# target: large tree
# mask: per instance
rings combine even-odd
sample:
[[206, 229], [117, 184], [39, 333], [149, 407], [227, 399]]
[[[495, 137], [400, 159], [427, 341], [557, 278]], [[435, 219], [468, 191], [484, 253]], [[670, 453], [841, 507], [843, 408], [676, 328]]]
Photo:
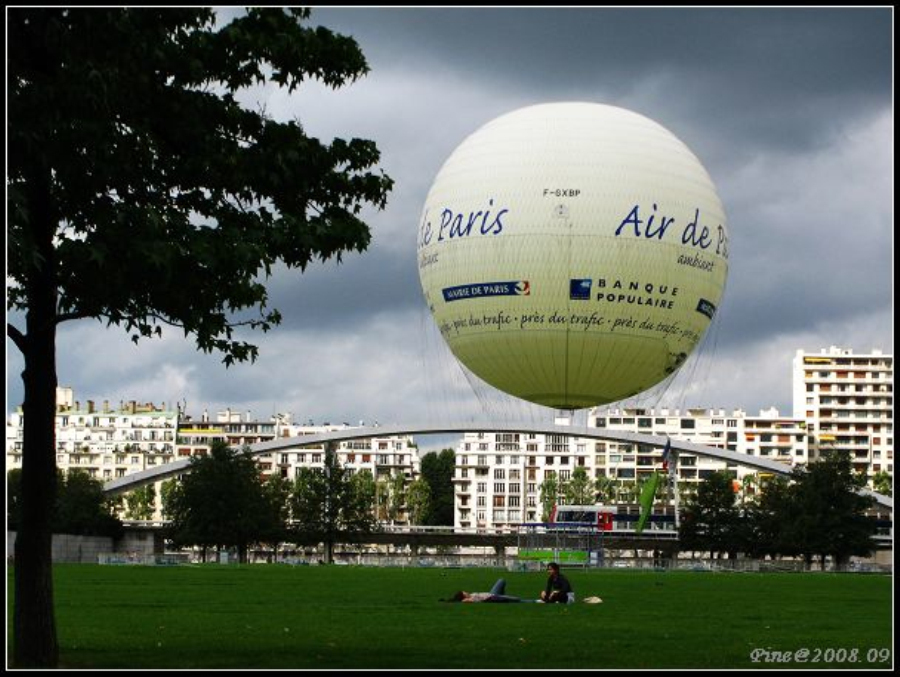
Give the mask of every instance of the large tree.
[[424, 523], [424, 519], [431, 511], [431, 488], [429, 484], [423, 477], [420, 477], [411, 482], [407, 490], [407, 500], [409, 523], [412, 525], [420, 525]]
[[50, 523], [55, 489], [56, 328], [64, 321], [91, 318], [126, 329], [134, 340], [160, 334], [164, 325], [192, 334], [202, 351], [221, 350], [226, 364], [256, 358], [257, 348], [234, 332], [239, 325], [266, 331], [281, 320], [278, 311], [269, 307], [265, 281], [277, 262], [300, 270], [317, 257], [325, 260], [368, 247], [370, 231], [359, 215], [365, 205], [383, 206], [392, 181], [382, 173], [370, 171], [380, 157], [374, 142], [336, 139], [328, 145], [306, 135], [298, 121], [281, 122], [242, 107], [234, 96], [240, 88], [272, 82], [293, 91], [310, 77], [336, 88], [361, 76], [369, 69], [356, 41], [306, 24], [308, 9], [254, 9], [220, 26], [212, 9], [192, 8], [91, 9], [11, 8], [7, 13], [7, 164], [8, 308], [24, 320], [8, 323], [7, 334], [23, 354], [24, 412], [21, 523], [16, 546], [13, 664], [20, 667], [56, 666], [58, 660], [51, 573]]
[[761, 483], [759, 491], [745, 508], [745, 515], [748, 521], [748, 553], [754, 556], [793, 556], [797, 554], [800, 543], [799, 538], [802, 534], [797, 529], [797, 514], [793, 488], [788, 477], [774, 476]]
[[743, 550], [745, 546], [743, 519], [736, 501], [732, 473], [725, 471], [713, 472], [700, 483], [696, 494], [686, 502], [679, 531], [680, 546], [682, 550], [709, 550], [711, 558], [714, 553], [728, 553], [733, 558], [739, 550]]
[[[114, 500], [104, 493], [102, 482], [89, 476], [86, 472], [75, 469], [65, 474], [61, 470], [56, 470], [56, 499], [52, 511], [52, 529], [54, 533], [101, 536], [120, 538], [123, 533], [123, 523], [113, 514]], [[14, 531], [20, 529], [22, 493], [21, 483], [22, 471], [17, 468], [7, 472], [7, 529]]]
[[437, 452], [429, 452], [422, 457], [420, 467], [421, 476], [429, 486], [429, 501], [424, 513], [420, 516], [422, 524], [434, 526], [454, 526], [454, 488], [453, 481], [455, 470], [455, 453], [453, 449], [447, 448]]
[[869, 555], [874, 548], [872, 538], [876, 531], [875, 519], [865, 514], [874, 504], [874, 499], [860, 494], [859, 490], [865, 486], [865, 477], [854, 473], [850, 452], [836, 450], [826, 453], [820, 461], [795, 469], [792, 474], [794, 481], [792, 494], [795, 511], [790, 521], [795, 530], [794, 539], [809, 566], [814, 555], [820, 556], [823, 564], [826, 556], [832, 556], [836, 567], [840, 568], [846, 565], [852, 555]]
[[567, 505], [586, 505], [593, 504], [595, 493], [593, 483], [589, 477], [584, 467], [577, 467], [572, 473], [571, 478], [563, 484], [563, 491]]
[[276, 492], [268, 491], [260, 476], [260, 469], [248, 447], [238, 450], [231, 448], [222, 440], [213, 441], [208, 455], [191, 457], [189, 470], [169, 499], [168, 512], [171, 519], [168, 535], [176, 546], [197, 545], [204, 547], [236, 547], [241, 563], [246, 561], [248, 548], [251, 543], [270, 540], [282, 531], [284, 514], [279, 503], [283, 498]]
[[113, 515], [115, 500], [106, 495], [101, 481], [91, 477], [85, 470], [71, 469], [66, 473], [57, 470], [57, 492], [52, 529], [53, 533], [105, 536], [119, 539], [123, 534], [123, 523]]
[[874, 499], [858, 493], [865, 484], [865, 477], [854, 474], [849, 452], [835, 451], [827, 452], [820, 461], [793, 469], [790, 479], [772, 478], [764, 484], [758, 498], [747, 512], [752, 536], [751, 550], [755, 555], [802, 555], [808, 568], [817, 555], [823, 562], [827, 556], [831, 556], [837, 569], [844, 567], [852, 555], [868, 555], [874, 548], [872, 537], [876, 531], [876, 519], [866, 513], [874, 506]]
[[333, 448], [326, 446], [323, 466], [319, 468], [299, 468], [289, 499], [291, 521], [295, 540], [302, 543], [313, 544], [324, 543], [324, 563], [332, 563], [335, 544], [339, 542], [360, 542], [363, 536], [375, 528], [375, 517], [372, 509], [375, 504], [375, 484], [370, 474], [362, 472], [353, 475], [341, 465]]

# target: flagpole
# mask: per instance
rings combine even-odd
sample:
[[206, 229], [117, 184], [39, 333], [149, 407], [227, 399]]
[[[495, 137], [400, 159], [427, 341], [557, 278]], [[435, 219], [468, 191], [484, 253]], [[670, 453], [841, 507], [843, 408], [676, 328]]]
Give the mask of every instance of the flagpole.
[[680, 528], [680, 496], [677, 483], [678, 477], [677, 469], [678, 451], [671, 452], [671, 462], [669, 465], [669, 472], [673, 493], [673, 498], [674, 518], [676, 533]]

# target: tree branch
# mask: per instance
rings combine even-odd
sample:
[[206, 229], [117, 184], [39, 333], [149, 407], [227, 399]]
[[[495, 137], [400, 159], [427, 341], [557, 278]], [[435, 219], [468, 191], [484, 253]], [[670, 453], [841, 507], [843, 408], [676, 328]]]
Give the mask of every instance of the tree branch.
[[56, 316], [56, 323], [57, 325], [63, 322], [72, 320], [83, 319], [93, 316], [85, 313], [70, 312], [72, 313], [58, 313]]
[[25, 335], [22, 334], [20, 330], [11, 324], [7, 323], [7, 335], [14, 343], [23, 354], [25, 353], [26, 339]]

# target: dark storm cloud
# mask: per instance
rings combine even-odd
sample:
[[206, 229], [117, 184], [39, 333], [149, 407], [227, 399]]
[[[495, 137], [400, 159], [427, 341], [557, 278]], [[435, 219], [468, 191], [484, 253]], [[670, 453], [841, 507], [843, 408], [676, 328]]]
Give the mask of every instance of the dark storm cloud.
[[[661, 108], [652, 116], [667, 125], [668, 114], [690, 116], [706, 130], [728, 135], [736, 143], [788, 147], [813, 145], [822, 125], [838, 125], [847, 116], [872, 105], [890, 105], [892, 74], [892, 29], [890, 9], [674, 9], [544, 8], [468, 9], [316, 9], [312, 18], [338, 30], [345, 29], [359, 41], [374, 68], [415, 68], [438, 79], [453, 71], [501, 91], [522, 89], [540, 93], [545, 99], [564, 98], [629, 101], [648, 81], [666, 94], [660, 105], [673, 107], [670, 114]], [[453, 92], [448, 90], [445, 102], [448, 112], [453, 109]]]
[[[303, 273], [280, 269], [270, 285], [271, 305], [281, 311], [284, 319], [280, 329], [301, 329], [305, 331], [319, 332], [356, 329], [370, 316], [416, 309], [422, 305], [422, 293], [415, 265], [414, 238], [410, 235], [410, 243], [401, 254], [375, 244], [362, 254], [353, 253], [344, 256], [342, 263], [313, 264]], [[408, 228], [413, 233], [415, 221], [411, 220]]]

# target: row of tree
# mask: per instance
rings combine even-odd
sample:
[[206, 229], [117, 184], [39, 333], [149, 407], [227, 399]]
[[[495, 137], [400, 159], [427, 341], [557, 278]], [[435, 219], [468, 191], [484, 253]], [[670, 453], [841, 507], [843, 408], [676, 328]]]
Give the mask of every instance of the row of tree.
[[[393, 520], [405, 509], [410, 523], [453, 525], [453, 478], [455, 455], [451, 449], [425, 455], [421, 462], [422, 476], [407, 486], [403, 475], [376, 480], [368, 470], [353, 474], [339, 464], [336, 454], [327, 452], [323, 469], [303, 468], [293, 481], [277, 476], [262, 479], [251, 453], [216, 442], [208, 456], [192, 458], [192, 469], [180, 480], [170, 480], [162, 486], [162, 510], [171, 523], [169, 536], [175, 545], [236, 548], [243, 560], [251, 543], [324, 543], [329, 562], [335, 541], [359, 541], [381, 522]], [[868, 513], [874, 501], [858, 493], [865, 479], [853, 473], [849, 454], [834, 452], [818, 463], [795, 469], [791, 477], [772, 477], [762, 483], [745, 483], [739, 495], [731, 472], [715, 472], [698, 485], [696, 491], [686, 494], [679, 535], [681, 550], [708, 551], [711, 556], [742, 553], [755, 557], [802, 556], [809, 563], [816, 556], [844, 563], [853, 555], [869, 554], [877, 523]], [[120, 536], [123, 524], [112, 514], [117, 507], [133, 518], [151, 519], [155, 509], [155, 491], [151, 484], [124, 495], [124, 506], [105, 495], [100, 482], [77, 470], [66, 475], [58, 471], [53, 521], [55, 533]], [[612, 500], [623, 490], [621, 482], [603, 477], [592, 480], [581, 467], [565, 482], [551, 475], [540, 485], [545, 520], [554, 503], [587, 504]], [[14, 469], [7, 474], [8, 524], [14, 531], [20, 523], [21, 471]]]
[[207, 456], [192, 458], [190, 472], [178, 481], [172, 480], [164, 484], [162, 500], [164, 515], [170, 522], [168, 536], [176, 546], [191, 546], [235, 548], [243, 562], [252, 543], [265, 543], [275, 547], [284, 542], [300, 544], [324, 544], [326, 561], [331, 562], [335, 542], [359, 542], [379, 524], [397, 519], [404, 507], [410, 524], [422, 524], [444, 518], [449, 490], [449, 513], [452, 525], [452, 477], [454, 458], [452, 450], [428, 454], [422, 459], [423, 475], [408, 484], [402, 475], [376, 479], [368, 469], [353, 474], [340, 464], [334, 451], [326, 448], [323, 468], [301, 468], [293, 481], [277, 476], [261, 479], [258, 466], [248, 449], [237, 450], [217, 441]]
[[869, 555], [874, 548], [872, 537], [877, 531], [876, 518], [870, 515], [875, 500], [858, 492], [865, 486], [865, 478], [854, 473], [849, 453], [834, 451], [817, 463], [793, 469], [791, 477], [773, 477], [761, 484], [758, 492], [749, 500], [738, 501], [731, 474], [724, 472], [715, 473], [701, 482], [695, 495], [686, 502], [679, 531], [680, 550], [709, 551], [711, 557], [727, 553], [732, 558], [740, 552], [753, 557], [803, 557], [808, 567], [816, 556], [824, 562], [829, 555], [840, 568], [852, 557]]
[[[455, 454], [451, 448], [422, 457], [420, 477], [408, 484], [403, 474], [377, 479], [367, 470], [353, 474], [339, 464], [336, 454], [326, 452], [323, 469], [302, 468], [292, 481], [276, 475], [263, 479], [256, 461], [246, 448], [241, 451], [216, 441], [207, 456], [192, 457], [190, 471], [181, 478], [165, 481], [160, 489], [163, 515], [171, 524], [166, 533], [176, 547], [235, 548], [243, 562], [250, 544], [262, 543], [277, 547], [279, 543], [325, 544], [325, 560], [330, 561], [336, 540], [355, 542], [373, 530], [380, 523], [396, 520], [404, 513], [411, 524], [452, 525]], [[131, 519], [152, 519], [156, 508], [156, 492], [153, 485], [142, 486], [117, 499], [105, 495], [102, 482], [74, 469], [67, 474], [57, 471], [57, 489], [52, 521], [54, 533], [119, 537], [123, 532], [123, 523], [114, 514], [121, 509]], [[16, 530], [21, 522], [21, 470], [13, 469], [7, 475], [7, 512], [9, 529]]]
[[[123, 534], [123, 524], [113, 513], [115, 501], [104, 494], [102, 482], [91, 478], [86, 472], [75, 469], [66, 474], [57, 469], [55, 498], [51, 513], [52, 533], [96, 536], [119, 537]], [[7, 473], [7, 529], [17, 532], [21, 524], [22, 492], [22, 471], [16, 467]]]

